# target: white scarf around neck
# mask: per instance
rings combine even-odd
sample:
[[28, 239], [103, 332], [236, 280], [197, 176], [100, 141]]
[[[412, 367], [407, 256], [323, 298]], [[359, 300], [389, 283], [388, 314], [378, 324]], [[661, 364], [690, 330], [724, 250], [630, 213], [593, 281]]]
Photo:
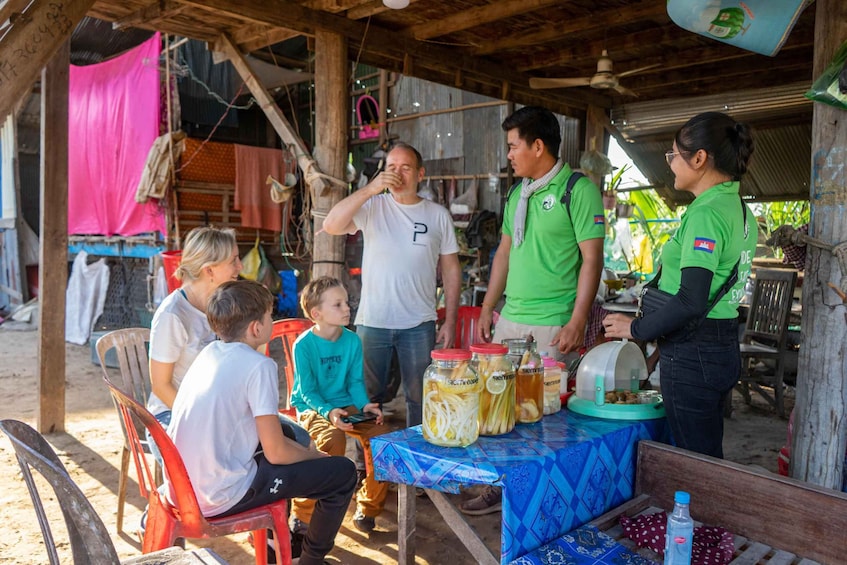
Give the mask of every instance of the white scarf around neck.
[[528, 200], [534, 193], [548, 184], [562, 169], [564, 164], [560, 158], [553, 167], [544, 175], [540, 179], [533, 180], [525, 177], [522, 182], [520, 197], [515, 209], [512, 242], [513, 248], [517, 248], [522, 244], [525, 234], [525, 227], [528, 204]]

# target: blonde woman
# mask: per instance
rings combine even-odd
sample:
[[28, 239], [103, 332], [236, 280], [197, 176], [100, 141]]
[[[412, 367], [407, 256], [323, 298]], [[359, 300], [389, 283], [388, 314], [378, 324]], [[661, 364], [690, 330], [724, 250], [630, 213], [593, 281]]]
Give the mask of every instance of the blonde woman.
[[187, 236], [180, 264], [175, 273], [176, 278], [182, 282], [181, 287], [166, 297], [154, 314], [151, 330], [150, 355], [150, 373], [152, 393], [146, 406], [165, 427], [169, 424], [173, 402], [182, 379], [195, 358], [205, 346], [216, 339], [207, 319], [206, 310], [209, 297], [224, 282], [237, 279], [242, 267], [234, 230], [209, 227], [194, 228]]

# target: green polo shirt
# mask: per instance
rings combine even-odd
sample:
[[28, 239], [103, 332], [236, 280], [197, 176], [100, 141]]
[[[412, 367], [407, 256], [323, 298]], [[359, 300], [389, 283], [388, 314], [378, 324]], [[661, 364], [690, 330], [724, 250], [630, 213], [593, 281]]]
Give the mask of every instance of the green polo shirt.
[[689, 267], [701, 267], [714, 273], [710, 288], [709, 303], [729, 277], [736, 262], [740, 259], [738, 281], [708, 314], [707, 318], [720, 319], [729, 319], [737, 317], [737, 306], [742, 296], [745, 282], [750, 273], [757, 240], [757, 225], [754, 214], [747, 208], [747, 222], [748, 232], [745, 239], [743, 215], [738, 182], [727, 182], [709, 188], [689, 205], [673, 238], [662, 249], [662, 274], [659, 283], [659, 289], [674, 295], [679, 291], [682, 269]]
[[[528, 200], [524, 242], [518, 247], [511, 247], [506, 288], [506, 303], [501, 314], [513, 322], [532, 325], [563, 325], [570, 320], [575, 302], [578, 276], [582, 261], [577, 243], [590, 239], [605, 237], [605, 220], [601, 194], [597, 187], [586, 177], [579, 180], [572, 189], [570, 206], [571, 219], [562, 200], [572, 170], [566, 163], [562, 170], [543, 188], [535, 192]], [[512, 237], [515, 209], [520, 197], [520, 185], [512, 192], [505, 206], [502, 229], [503, 234]]]

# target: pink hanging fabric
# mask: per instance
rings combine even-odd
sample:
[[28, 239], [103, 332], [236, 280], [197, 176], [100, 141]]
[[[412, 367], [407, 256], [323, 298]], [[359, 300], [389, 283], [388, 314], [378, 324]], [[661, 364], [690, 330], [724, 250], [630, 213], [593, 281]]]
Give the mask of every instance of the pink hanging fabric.
[[235, 144], [235, 153], [236, 175], [234, 200], [236, 209], [241, 211], [241, 226], [251, 228], [259, 228], [279, 232], [282, 228], [282, 206], [271, 199], [267, 179], [269, 175], [279, 180], [283, 180], [286, 170], [282, 151], [277, 149], [254, 147]]
[[69, 87], [69, 126], [68, 233], [80, 235], [90, 234], [131, 236], [141, 233], [164, 230], [164, 218], [156, 203], [138, 204], [134, 198], [149, 150], [158, 135], [159, 113], [159, 67], [160, 36], [157, 32], [150, 40], [112, 60], [88, 66], [70, 66]]

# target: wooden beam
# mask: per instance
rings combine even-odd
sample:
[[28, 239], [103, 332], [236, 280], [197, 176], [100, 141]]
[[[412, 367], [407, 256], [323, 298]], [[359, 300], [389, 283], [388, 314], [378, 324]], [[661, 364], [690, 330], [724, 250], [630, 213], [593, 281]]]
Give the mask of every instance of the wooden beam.
[[337, 13], [345, 11], [361, 4], [361, 0], [309, 0], [302, 5], [304, 5], [313, 10], [323, 11], [331, 13]]
[[[847, 449], [847, 388], [844, 380], [847, 373], [847, 308], [841, 299], [827, 284], [832, 282], [843, 291], [847, 288], [847, 274], [844, 270], [843, 259], [809, 244], [806, 274], [802, 290], [803, 318], [798, 366], [798, 380], [790, 470], [791, 477], [832, 489], [841, 490], [844, 470], [844, 454]], [[827, 243], [843, 245], [847, 238], [847, 224], [844, 220], [844, 209], [847, 202], [847, 124], [843, 110], [817, 102], [813, 104], [810, 193], [811, 219], [808, 234]], [[818, 0], [816, 4], [815, 43], [812, 77], [822, 76], [847, 34], [847, 4], [842, 0]]]
[[[250, 67], [243, 55], [226, 35], [222, 35], [215, 45], [215, 49], [223, 52], [239, 74], [284, 143], [295, 152], [300, 168], [307, 174], [307, 181], [314, 183], [313, 189], [324, 191], [330, 184], [324, 179], [320, 177], [320, 170], [305, 144], [285, 117], [273, 98], [260, 82]], [[313, 179], [312, 172], [316, 173]]]
[[531, 62], [518, 68], [518, 72], [523, 72], [570, 63], [584, 59], [591, 59], [595, 60], [600, 57], [603, 49], [610, 48], [609, 55], [614, 61], [616, 52], [624, 53], [647, 46], [653, 47], [672, 44], [690, 36], [690, 32], [684, 30], [673, 24], [669, 24], [662, 27], [653, 28], [626, 35], [619, 35], [611, 42], [605, 39], [581, 43], [579, 46], [565, 49], [546, 50], [537, 54]]
[[[509, 36], [481, 43], [474, 51], [476, 55], [486, 55], [496, 52], [541, 44], [564, 39], [573, 34], [605, 29], [624, 24], [628, 25], [655, 18], [661, 18], [662, 22], [667, 22], [666, 7], [664, 3], [651, 0], [641, 0], [640, 2], [572, 19], [563, 23], [556, 23], [534, 30], [530, 33], [522, 32]], [[611, 49], [617, 49], [617, 42], [614, 38], [610, 38], [609, 45]]]
[[7, 26], [4, 25], [9, 19], [17, 19], [16, 15], [21, 14], [30, 2], [32, 0], [7, 0], [0, 8], [0, 29]]
[[62, 2], [51, 2], [41, 0], [32, 3], [24, 13], [28, 21], [14, 24], [0, 42], [0, 120], [4, 119], [18, 101], [31, 87], [38, 77], [42, 69], [50, 60], [93, 4], [95, 0], [66, 0]]
[[416, 25], [407, 30], [417, 39], [422, 40], [447, 35], [454, 32], [467, 29], [513, 16], [531, 12], [555, 4], [559, 4], [561, 0], [501, 0], [501, 1], [479, 6], [453, 13], [443, 18]]
[[668, 97], [693, 95], [697, 85], [708, 86], [712, 84], [715, 76], [720, 76], [724, 80], [733, 80], [733, 90], [741, 90], [766, 86], [766, 82], [771, 81], [770, 87], [776, 84], [785, 84], [785, 77], [790, 76], [794, 80], [811, 79], [811, 69], [803, 53], [799, 53], [791, 57], [783, 60], [773, 72], [765, 71], [759, 64], [743, 64], [730, 65], [708, 61], [695, 70], [691, 68], [673, 71], [650, 76], [635, 75], [622, 78], [621, 84], [639, 94], [667, 92]]
[[[537, 105], [545, 107], [554, 112], [571, 117], [578, 118], [586, 113], [581, 105], [575, 105], [569, 100], [574, 93], [567, 93], [568, 98], [564, 98], [562, 90], [530, 90], [527, 78], [524, 82], [510, 82], [509, 101], [527, 105]], [[503, 94], [503, 82], [465, 75], [463, 81], [463, 89], [475, 93], [497, 99], [501, 99]], [[452, 85], [455, 79], [455, 71], [437, 70], [422, 66], [416, 66], [412, 76], [444, 85]], [[362, 52], [359, 63], [381, 68], [402, 74], [403, 62], [381, 57], [375, 53]], [[579, 92], [585, 100], [591, 100], [595, 105], [605, 108], [611, 108], [612, 98], [602, 91], [587, 90]], [[355, 61], [356, 52], [352, 52], [348, 56]]]
[[231, 35], [231, 39], [238, 47], [242, 53], [248, 53], [286, 40], [301, 34], [287, 29], [277, 28], [273, 28], [265, 25], [251, 24], [238, 30]]
[[[349, 105], [349, 69], [346, 39], [339, 34], [318, 30], [315, 37], [315, 154], [318, 164], [327, 174], [336, 179], [344, 179], [347, 154]], [[313, 248], [312, 277], [329, 276], [341, 279], [344, 268], [344, 237], [330, 235], [323, 230], [323, 221], [330, 209], [346, 195], [346, 185], [334, 185], [325, 191], [312, 190], [314, 242]]]
[[[356, 7], [349, 9], [346, 13], [346, 17], [349, 19], [356, 20], [366, 18], [390, 10], [381, 0], [372, 0], [367, 2], [363, 3]], [[416, 1], [417, 0], [410, 0], [410, 4]]]
[[142, 24], [152, 24], [161, 19], [172, 17], [181, 13], [186, 9], [186, 6], [170, 0], [159, 0], [113, 22], [111, 27], [115, 30], [125, 29], [131, 27], [136, 27]]
[[[289, 0], [267, 0], [262, 5], [250, 0], [178, 0], [183, 3], [202, 9], [230, 15], [245, 20], [293, 30], [302, 33], [312, 33], [316, 30], [333, 32], [345, 37], [349, 44], [362, 45], [361, 62], [367, 59], [378, 67], [395, 69], [389, 66], [392, 61], [402, 60], [407, 53], [415, 53], [415, 72], [420, 73], [426, 68], [449, 72], [450, 78], [443, 84], [451, 84], [456, 69], [462, 69], [466, 80], [473, 83], [472, 79], [490, 81], [499, 90], [503, 76], [509, 76], [514, 83], [528, 84], [528, 77], [515, 72], [513, 68], [469, 55], [459, 54], [453, 49], [418, 41], [411, 37], [382, 27], [372, 22], [368, 25], [342, 17], [308, 9]], [[567, 106], [571, 116], [580, 113], [593, 98], [582, 93], [557, 93], [560, 107]]]
[[65, 318], [68, 253], [68, 121], [70, 40], [61, 43], [41, 74], [41, 138], [40, 183], [39, 323], [38, 372], [39, 377], [37, 428], [42, 434], [65, 431]]

